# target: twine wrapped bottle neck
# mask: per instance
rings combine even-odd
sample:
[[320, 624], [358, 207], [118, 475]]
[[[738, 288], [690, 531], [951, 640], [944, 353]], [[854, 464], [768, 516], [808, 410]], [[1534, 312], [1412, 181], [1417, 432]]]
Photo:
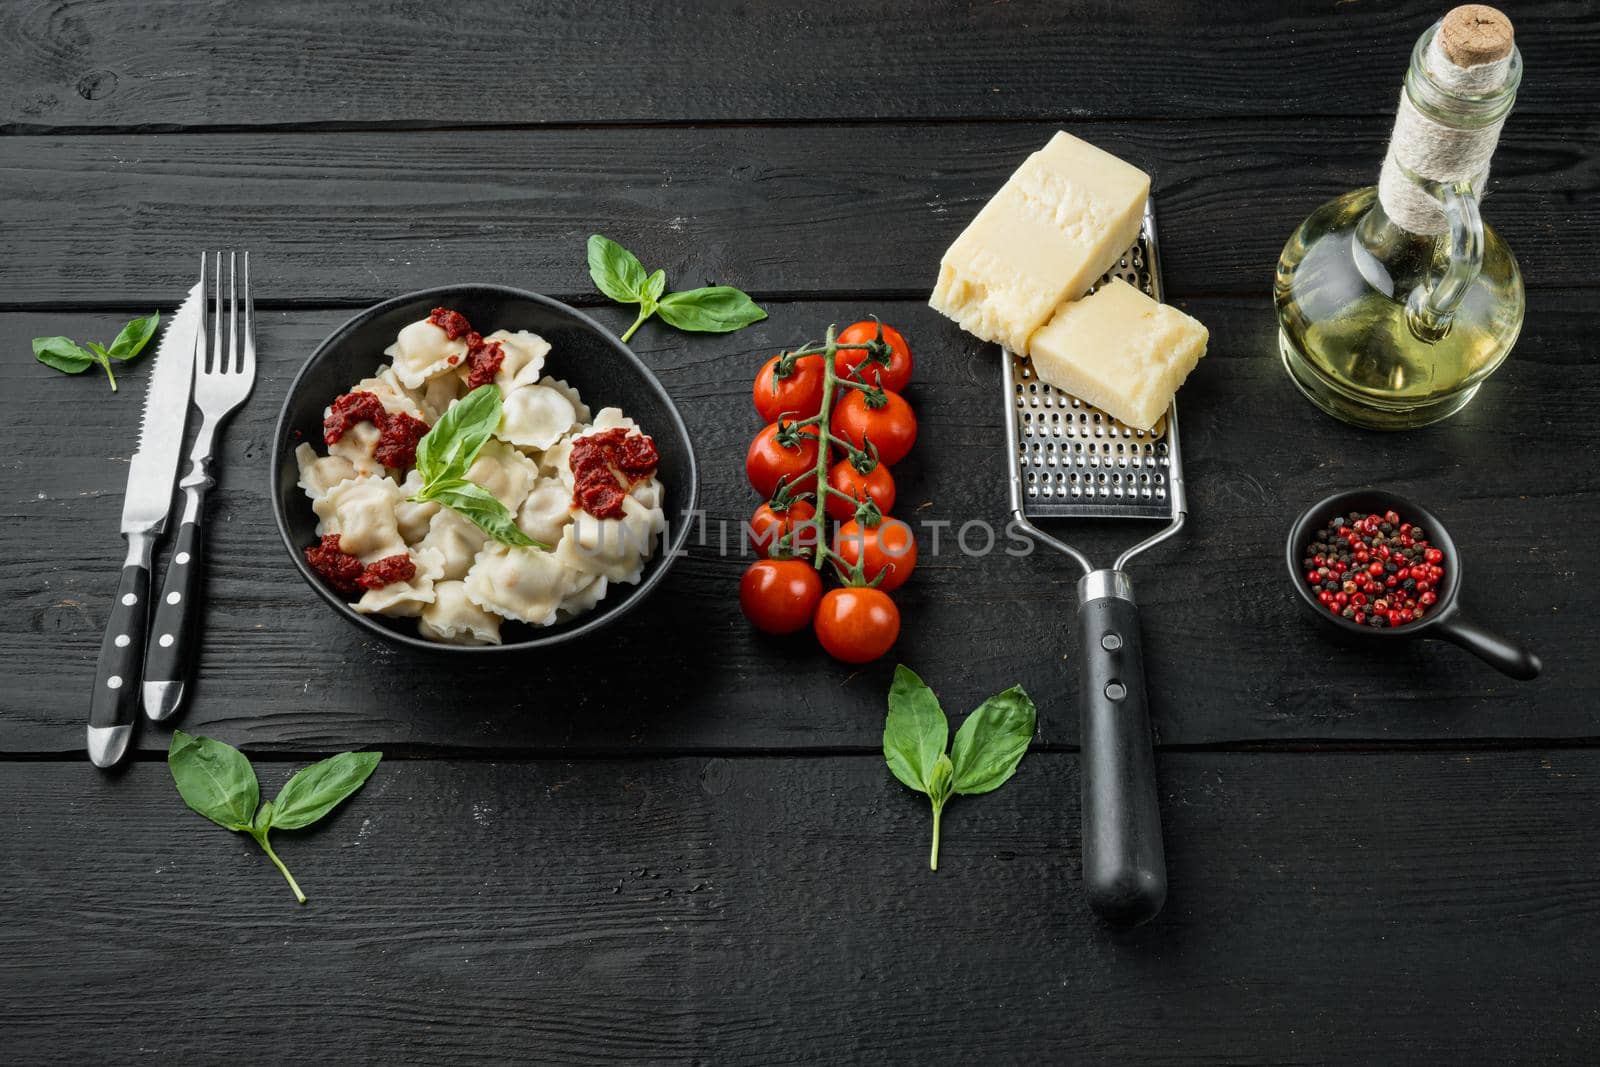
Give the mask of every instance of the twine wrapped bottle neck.
[[[1409, 232], [1426, 235], [1444, 234], [1451, 227], [1433, 185], [1454, 187], [1465, 183], [1480, 199], [1486, 188], [1490, 162], [1506, 117], [1514, 101], [1521, 74], [1521, 56], [1510, 43], [1508, 22], [1503, 49], [1474, 52], [1450, 45], [1445, 20], [1425, 31], [1414, 50], [1379, 182], [1379, 199], [1390, 220]], [[1459, 59], [1475, 60], [1463, 66]]]

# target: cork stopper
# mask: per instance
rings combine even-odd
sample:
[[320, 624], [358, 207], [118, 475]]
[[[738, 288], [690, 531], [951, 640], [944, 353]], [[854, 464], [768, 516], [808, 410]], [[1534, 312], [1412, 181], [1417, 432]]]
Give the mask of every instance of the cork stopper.
[[1439, 39], [1444, 53], [1453, 64], [1464, 69], [1495, 62], [1508, 56], [1512, 52], [1514, 31], [1510, 18], [1495, 8], [1480, 4], [1469, 4], [1454, 8], [1444, 17], [1439, 32]]

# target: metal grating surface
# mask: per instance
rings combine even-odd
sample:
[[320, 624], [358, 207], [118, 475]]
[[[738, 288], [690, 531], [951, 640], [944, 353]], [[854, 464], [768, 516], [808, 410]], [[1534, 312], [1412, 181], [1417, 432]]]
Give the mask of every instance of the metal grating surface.
[[[1182, 477], [1175, 443], [1165, 431], [1176, 415], [1173, 408], [1149, 431], [1132, 429], [1093, 407], [1036, 379], [1028, 357], [1009, 352], [1018, 419], [1015, 458], [1021, 472], [1024, 510], [1031, 517], [1113, 517], [1169, 520], [1174, 512], [1170, 493], [1173, 472]], [[1100, 283], [1116, 275], [1160, 301], [1161, 291], [1152, 212], [1148, 205], [1139, 238]]]

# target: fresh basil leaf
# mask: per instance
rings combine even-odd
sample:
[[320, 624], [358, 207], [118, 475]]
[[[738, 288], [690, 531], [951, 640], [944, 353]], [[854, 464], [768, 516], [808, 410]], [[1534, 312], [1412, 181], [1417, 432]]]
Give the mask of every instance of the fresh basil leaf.
[[155, 334], [161, 315], [157, 312], [146, 317], [133, 319], [124, 326], [107, 350], [107, 354], [112, 358], [125, 361], [136, 357]]
[[551, 547], [528, 537], [517, 525], [511, 512], [488, 490], [470, 481], [456, 480], [444, 484], [432, 492], [429, 498], [454, 509], [475, 524], [494, 540], [516, 547], [534, 547], [548, 551]]
[[883, 751], [888, 766], [897, 779], [911, 789], [932, 794], [930, 787], [936, 764], [944, 755], [948, 734], [948, 723], [935, 695], [912, 670], [900, 664], [896, 669], [888, 698], [888, 711], [883, 734]]
[[316, 822], [361, 787], [381, 760], [381, 752], [345, 752], [302, 769], [289, 780], [269, 807], [273, 807], [270, 826], [274, 829], [298, 829]]
[[64, 336], [37, 337], [32, 340], [32, 349], [37, 361], [64, 373], [78, 374], [95, 365], [96, 361], [93, 355], [78, 346], [75, 342]]
[[966, 795], [985, 793], [997, 788], [1012, 777], [1033, 736], [1036, 720], [1036, 707], [1021, 686], [1014, 686], [985, 701], [967, 717], [956, 734], [951, 750], [954, 773], [953, 791]]
[[191, 809], [224, 828], [239, 831], [251, 831], [259, 800], [259, 786], [249, 760], [235, 748], [210, 738], [189, 735], [181, 731], [174, 731], [168, 758], [169, 768], [181, 797]]
[[767, 318], [767, 314], [742, 291], [731, 286], [715, 286], [667, 294], [659, 300], [659, 315], [669, 324], [683, 330], [720, 333], [733, 331]]
[[449, 407], [428, 432], [419, 440], [416, 452], [417, 468], [424, 482], [425, 496], [433, 486], [462, 478], [501, 421], [502, 399], [498, 386], [489, 383], [479, 387]]
[[272, 801], [266, 801], [255, 814], [252, 824], [252, 834], [264, 835], [273, 825], [274, 805]]
[[639, 259], [632, 253], [615, 242], [599, 234], [588, 237], [587, 254], [590, 276], [599, 290], [613, 300], [624, 303], [640, 303], [647, 294], [650, 283]]

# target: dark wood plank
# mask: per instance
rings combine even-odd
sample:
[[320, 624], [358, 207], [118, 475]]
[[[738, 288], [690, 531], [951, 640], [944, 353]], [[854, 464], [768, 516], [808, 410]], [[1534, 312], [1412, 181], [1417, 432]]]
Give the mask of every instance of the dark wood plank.
[[[682, 407], [700, 454], [710, 541], [692, 548], [654, 599], [606, 639], [519, 664], [452, 666], [416, 661], [360, 634], [323, 608], [291, 567], [271, 520], [264, 484], [275, 414], [294, 369], [346, 311], [271, 313], [261, 317], [261, 383], [225, 436], [201, 679], [184, 728], [227, 733], [260, 748], [298, 749], [379, 743], [411, 749], [734, 750], [877, 745], [887, 679], [896, 658], [949, 680], [951, 705], [963, 707], [1012, 682], [1024, 682], [1042, 707], [1040, 741], [1071, 746], [1078, 737], [1069, 650], [1075, 577], [1065, 559], [952, 553], [952, 530], [975, 518], [1000, 524], [1006, 511], [997, 358], [919, 302], [777, 303], [769, 321], [735, 335], [688, 337], [651, 324], [635, 343]], [[1192, 524], [1181, 540], [1136, 562], [1157, 733], [1166, 744], [1600, 736], [1594, 584], [1587, 579], [1600, 486], [1593, 439], [1581, 431], [1600, 401], [1590, 350], [1600, 317], [1587, 293], [1535, 293], [1524, 342], [1470, 410], [1444, 426], [1397, 437], [1357, 432], [1317, 414], [1294, 390], [1276, 361], [1273, 313], [1265, 301], [1195, 300], [1185, 305], [1213, 329], [1212, 352], [1184, 392], [1183, 421]], [[754, 635], [739, 614], [734, 590], [747, 559], [719, 554], [719, 525], [735, 531], [758, 501], [743, 482], [742, 455], [758, 421], [748, 402], [749, 377], [768, 352], [875, 310], [906, 329], [920, 360], [911, 396], [923, 422], [917, 453], [898, 470], [903, 513], [919, 521], [923, 563], [901, 594], [905, 633], [889, 660], [858, 672], [825, 659], [807, 635], [783, 642]], [[143, 375], [136, 365], [115, 398], [94, 378], [66, 379], [29, 361], [26, 342], [35, 334], [111, 337], [119, 315], [0, 315], [0, 392], [10, 398], [0, 440], [8, 465], [0, 588], [10, 609], [0, 622], [11, 670], [0, 703], [0, 751], [73, 753], [81, 743], [85, 695], [121, 548], [115, 533]], [[1542, 651], [1549, 671], [1534, 684], [1514, 685], [1452, 647], [1427, 643], [1372, 656], [1330, 646], [1297, 614], [1279, 569], [1280, 540], [1296, 512], [1331, 490], [1372, 482], [1412, 492], [1451, 523], [1470, 570], [1466, 603]], [[1147, 529], [1077, 533], [1103, 562]], [[618, 329], [627, 317], [608, 307], [599, 314]], [[942, 551], [933, 553], [933, 523], [941, 523]], [[620, 655], [636, 669], [611, 670]]]
[[[195, 248], [250, 247], [257, 255], [259, 294], [279, 305], [363, 304], [393, 293], [469, 279], [510, 283], [564, 297], [594, 298], [583, 255], [585, 236], [599, 229], [626, 243], [684, 287], [713, 277], [767, 296], [813, 297], [864, 292], [912, 297], [929, 291], [943, 250], [1027, 154], [1049, 140], [1055, 124], [853, 127], [579, 130], [0, 138], [0, 209], [7, 221], [7, 254], [0, 262], [0, 306], [50, 308], [157, 302], [187, 288]], [[1068, 127], [1151, 171], [1160, 215], [1168, 292], [1175, 296], [1265, 293], [1284, 240], [1311, 209], [1328, 198], [1375, 181], [1390, 126], [1380, 119], [1304, 121], [1275, 119], [1222, 122], [1067, 123]], [[1504, 137], [1485, 214], [1515, 248], [1531, 287], [1591, 286], [1600, 269], [1594, 214], [1600, 119], [1516, 117]]]
[[[1375, 6], [1308, 0], [1176, 5], [1140, 0], [1109, 6], [1078, 0], [1020, 0], [1005, 4], [860, 2], [797, 7], [777, 0], [719, 0], [665, 9], [646, 0], [596, 5], [559, 0], [511, 5], [475, 0], [440, 7], [365, 2], [330, 5], [313, 0], [214, 7], [164, 0], [127, 4], [18, 0], [0, 14], [0, 68], [8, 72], [0, 129], [422, 125], [922, 118], [1004, 118], [1377, 114], [1391, 113], [1414, 40], [1448, 6], [1429, 1]], [[1600, 43], [1600, 28], [1583, 6], [1547, 0], [1516, 5], [1517, 40], [1528, 62], [1522, 109], [1559, 114], [1600, 97], [1592, 56]]]
[[[954, 800], [946, 813], [941, 870], [926, 870], [927, 804], [893, 781], [876, 757], [476, 764], [388, 761], [350, 805], [312, 832], [278, 835], [277, 847], [312, 899], [302, 910], [253, 843], [184, 810], [159, 762], [108, 780], [86, 765], [12, 764], [0, 778], [0, 809], [14, 828], [0, 857], [0, 999], [7, 1007], [7, 1055], [17, 1062], [79, 1062], [139, 1054], [174, 1063], [252, 1059], [475, 1063], [493, 1059], [770, 1063], [891, 1062], [1589, 1062], [1600, 986], [1590, 965], [1600, 943], [1589, 919], [1600, 904], [1600, 753], [1571, 751], [1455, 754], [1174, 754], [1159, 760], [1172, 886], [1167, 910], [1149, 927], [1118, 935], [1095, 923], [1080, 900], [1076, 758], [1035, 753], [1000, 793]], [[290, 768], [263, 767], [264, 791], [274, 793]]]

